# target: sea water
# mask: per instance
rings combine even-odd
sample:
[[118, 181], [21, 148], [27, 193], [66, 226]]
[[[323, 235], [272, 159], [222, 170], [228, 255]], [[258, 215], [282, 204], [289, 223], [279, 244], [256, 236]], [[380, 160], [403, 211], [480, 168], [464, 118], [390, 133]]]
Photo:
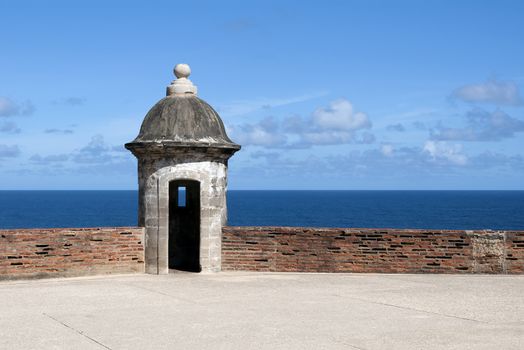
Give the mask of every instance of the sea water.
[[[228, 224], [242, 226], [293, 226], [338, 227], [401, 228], [458, 229], [524, 230], [524, 191], [238, 191], [230, 190], [228, 194]], [[0, 228], [132, 226], [137, 225], [137, 191], [0, 191]]]

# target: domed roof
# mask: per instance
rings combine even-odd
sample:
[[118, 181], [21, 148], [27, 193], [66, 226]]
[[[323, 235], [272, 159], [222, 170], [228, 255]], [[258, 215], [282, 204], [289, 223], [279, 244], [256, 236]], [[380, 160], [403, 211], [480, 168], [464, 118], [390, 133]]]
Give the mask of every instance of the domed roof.
[[234, 144], [227, 135], [222, 121], [216, 111], [207, 103], [193, 94], [185, 95], [172, 95], [164, 98], [155, 104], [147, 114], [143, 122], [138, 137], [132, 142], [170, 142], [215, 144]]
[[196, 96], [197, 89], [188, 78], [190, 71], [189, 66], [180, 64], [175, 67], [175, 74], [178, 78], [167, 88], [167, 97], [163, 98], [152, 107], [145, 117], [138, 136], [130, 143], [126, 144], [126, 148], [131, 148], [136, 145], [157, 144], [168, 144], [172, 146], [196, 146], [240, 149], [239, 145], [235, 144], [227, 135], [222, 120], [216, 111], [207, 103]]

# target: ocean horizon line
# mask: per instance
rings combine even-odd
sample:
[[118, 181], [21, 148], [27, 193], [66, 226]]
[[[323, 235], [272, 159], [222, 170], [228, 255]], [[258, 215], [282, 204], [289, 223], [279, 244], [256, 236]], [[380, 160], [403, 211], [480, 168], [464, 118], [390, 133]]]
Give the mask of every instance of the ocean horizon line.
[[[288, 226], [311, 227], [372, 227], [454, 229], [524, 229], [524, 191], [520, 190], [309, 190], [228, 190], [227, 195], [228, 223], [233, 226]], [[33, 227], [74, 227], [129, 226], [137, 225], [138, 190], [0, 190], [0, 228]]]
[[[405, 192], [423, 192], [421, 191], [430, 192], [524, 192], [524, 189], [229, 189], [226, 191], [283, 191], [294, 191], [329, 192], [334, 192], [338, 191], [351, 192]], [[97, 191], [102, 192], [102, 191], [113, 192], [118, 191], [125, 192], [138, 191], [138, 189], [0, 189], [0, 192], [43, 192], [47, 191], [52, 192], [52, 191], [57, 192], [59, 191], [64, 192], [68, 191], [83, 192], [93, 192]]]

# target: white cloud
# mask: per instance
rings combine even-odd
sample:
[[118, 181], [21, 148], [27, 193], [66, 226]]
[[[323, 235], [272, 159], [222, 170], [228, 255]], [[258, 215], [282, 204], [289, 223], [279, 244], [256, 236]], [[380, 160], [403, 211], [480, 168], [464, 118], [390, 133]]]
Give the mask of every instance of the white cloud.
[[0, 144], [0, 158], [14, 158], [19, 156], [21, 152], [20, 151], [19, 147], [16, 145], [8, 145]]
[[111, 146], [107, 145], [102, 135], [94, 135], [88, 144], [80, 149], [75, 153], [73, 157], [73, 161], [79, 163], [99, 163], [110, 162], [115, 157], [112, 153]]
[[338, 178], [342, 182], [335, 183], [331, 186], [354, 184], [351, 180], [366, 179], [373, 179], [377, 187], [386, 186], [392, 188], [397, 184], [404, 184], [412, 187], [431, 188], [443, 179], [463, 180], [463, 184], [469, 184], [468, 175], [474, 175], [478, 178], [486, 177], [503, 172], [515, 178], [524, 174], [524, 157], [520, 155], [506, 155], [498, 153], [487, 152], [466, 156], [460, 145], [452, 145], [440, 142], [429, 141], [419, 147], [403, 147], [384, 144], [377, 148], [344, 150], [344, 153], [318, 154], [314, 152], [309, 154], [303, 153], [299, 156], [293, 155], [283, 151], [276, 153], [262, 153], [254, 155], [248, 163], [235, 165], [235, 172], [240, 171], [243, 175], [249, 174], [267, 179], [280, 177], [298, 179]]
[[17, 114], [18, 110], [18, 108], [15, 103], [11, 100], [7, 98], [3, 97], [0, 97], [0, 116], [11, 116]]
[[34, 107], [30, 101], [28, 101], [21, 103], [16, 103], [12, 100], [6, 97], [0, 97], [0, 117], [8, 117], [20, 115], [31, 115], [34, 111]]
[[371, 128], [371, 122], [366, 114], [361, 112], [355, 112], [351, 103], [345, 99], [331, 102], [327, 107], [322, 107], [315, 110], [310, 117], [306, 118], [298, 116], [293, 116], [286, 118], [281, 122], [273, 117], [268, 117], [254, 124], [247, 123], [237, 126], [229, 126], [232, 138], [240, 144], [272, 147], [305, 148], [314, 145], [327, 145], [357, 143], [369, 144], [375, 141], [374, 135], [368, 132], [361, 132], [362, 130]]
[[312, 116], [313, 124], [318, 128], [322, 130], [336, 130], [338, 131], [343, 130], [350, 131], [359, 129], [370, 128], [371, 126], [371, 122], [365, 113], [359, 112], [354, 112], [352, 104], [346, 100], [342, 99], [331, 102], [328, 107], [322, 107], [317, 109]]
[[448, 161], [451, 163], [458, 165], [464, 165], [468, 162], [468, 158], [463, 152], [462, 145], [454, 144], [452, 145], [442, 141], [433, 141], [429, 140], [424, 144], [423, 151], [428, 154], [435, 161]]
[[259, 126], [254, 126], [252, 129], [245, 133], [240, 136], [238, 140], [241, 143], [249, 144], [254, 145], [269, 146], [273, 146], [281, 144], [285, 142], [285, 136], [281, 135], [274, 134], [266, 130]]
[[366, 144], [370, 144], [374, 143], [376, 139], [374, 135], [375, 134], [373, 134], [369, 132], [363, 132], [360, 138], [356, 139], [357, 143]]
[[386, 130], [391, 131], [403, 132], [405, 131], [405, 127], [400, 123], [396, 123], [398, 124], [391, 124], [386, 127]]
[[431, 130], [431, 138], [437, 140], [474, 141], [499, 141], [505, 138], [510, 138], [519, 132], [524, 132], [524, 121], [512, 117], [500, 110], [489, 112], [480, 109], [476, 109], [467, 113], [467, 126], [463, 128], [455, 128], [440, 126], [435, 130]]
[[253, 145], [269, 147], [275, 147], [284, 145], [286, 143], [287, 137], [283, 134], [279, 132], [279, 124], [273, 117], [267, 117], [262, 120], [254, 124], [243, 124], [239, 126], [231, 126], [230, 128], [232, 137], [239, 143], [245, 145]]
[[452, 96], [466, 102], [479, 102], [492, 103], [502, 105], [518, 105], [522, 103], [522, 99], [520, 96], [518, 86], [512, 82], [505, 82], [494, 80], [489, 80], [482, 83], [466, 85], [454, 91]]
[[16, 134], [21, 132], [21, 129], [13, 122], [9, 121], [2, 124], [0, 124], [0, 132], [3, 133]]
[[390, 144], [385, 144], [383, 145], [382, 145], [380, 150], [383, 155], [388, 157], [392, 156], [394, 151], [394, 147]]
[[74, 174], [88, 174], [99, 175], [117, 173], [132, 173], [136, 168], [136, 161], [132, 155], [120, 145], [111, 145], [107, 143], [102, 135], [94, 135], [85, 146], [67, 153], [46, 155], [34, 154], [28, 159], [32, 166], [34, 173], [42, 173], [48, 175], [58, 168], [61, 174], [67, 173]]
[[85, 146], [67, 153], [50, 155], [45, 155], [35, 154], [28, 159], [35, 163], [42, 164], [63, 162], [81, 164], [107, 164], [116, 163], [131, 158], [130, 153], [125, 150], [124, 151], [122, 146], [112, 146], [106, 143], [102, 135], [94, 135]]

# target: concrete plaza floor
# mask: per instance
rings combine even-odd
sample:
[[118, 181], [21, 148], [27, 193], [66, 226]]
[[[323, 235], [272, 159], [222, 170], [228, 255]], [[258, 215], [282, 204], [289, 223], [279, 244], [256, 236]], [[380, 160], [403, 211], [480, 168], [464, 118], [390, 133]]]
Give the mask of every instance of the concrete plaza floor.
[[524, 349], [524, 276], [339, 274], [257, 273], [235, 273], [201, 274], [175, 273], [165, 276], [135, 275], [6, 282], [0, 282], [0, 349]]

